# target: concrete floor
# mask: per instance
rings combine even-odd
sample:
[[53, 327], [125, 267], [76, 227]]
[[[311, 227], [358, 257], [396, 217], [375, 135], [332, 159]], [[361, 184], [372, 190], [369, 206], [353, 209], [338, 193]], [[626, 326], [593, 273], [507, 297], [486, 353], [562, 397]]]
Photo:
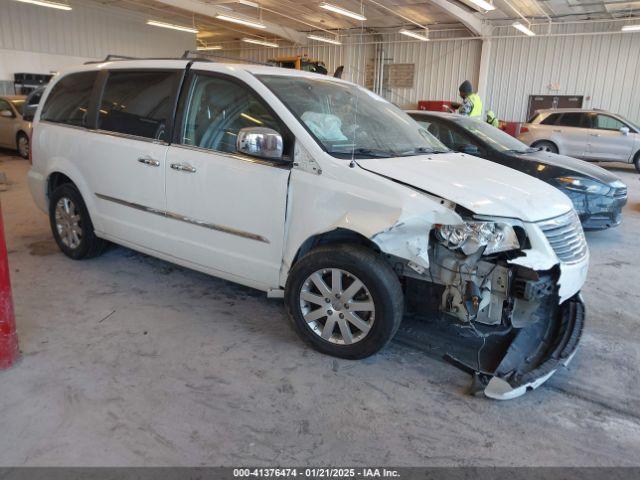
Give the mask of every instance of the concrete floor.
[[611, 231], [588, 234], [593, 259], [589, 279], [583, 291], [588, 310], [588, 322], [581, 347], [569, 370], [560, 372], [542, 388], [514, 401], [502, 403], [464, 395], [470, 378], [457, 369], [396, 342], [371, 359], [354, 362], [334, 359], [315, 352], [303, 344], [290, 328], [281, 301], [266, 299], [263, 294], [118, 247], [91, 261], [75, 262], [60, 254], [50, 235], [47, 217], [35, 209], [24, 179], [29, 163], [7, 154], [0, 157], [0, 172], [5, 172], [11, 184], [0, 194], [5, 221], [22, 359], [13, 369], [0, 373], [0, 465], [137, 466], [141, 465], [412, 465], [547, 465], [604, 466], [640, 464], [640, 346], [638, 328], [640, 269], [640, 187], [638, 174], [630, 167], [611, 167], [631, 188], [623, 225]]

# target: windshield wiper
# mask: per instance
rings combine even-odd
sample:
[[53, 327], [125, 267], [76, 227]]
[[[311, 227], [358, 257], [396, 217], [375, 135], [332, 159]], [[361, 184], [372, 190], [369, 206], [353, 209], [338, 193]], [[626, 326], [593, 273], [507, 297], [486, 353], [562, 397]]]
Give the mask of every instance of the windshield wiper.
[[380, 158], [389, 158], [397, 156], [394, 152], [371, 148], [354, 148], [356, 149], [342, 150], [330, 150], [329, 153], [334, 154], [352, 156], [350, 155]]
[[537, 152], [541, 150], [534, 148], [529, 148], [525, 150], [510, 149], [505, 151], [508, 153], [523, 154], [527, 154]]
[[418, 154], [437, 154], [448, 153], [448, 151], [446, 150], [437, 149], [429, 147], [417, 147], [412, 150], [409, 150], [401, 153], [397, 156], [410, 156]]

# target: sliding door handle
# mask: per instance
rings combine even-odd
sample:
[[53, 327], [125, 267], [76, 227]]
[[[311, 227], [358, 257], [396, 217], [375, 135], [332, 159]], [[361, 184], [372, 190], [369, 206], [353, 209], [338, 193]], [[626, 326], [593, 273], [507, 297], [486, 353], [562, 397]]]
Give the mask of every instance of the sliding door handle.
[[175, 170], [190, 173], [194, 173], [196, 172], [196, 168], [187, 163], [171, 163], [170, 167]]
[[161, 164], [160, 163], [159, 161], [147, 156], [143, 156], [138, 158], [138, 162], [146, 165], [151, 166], [157, 167]]

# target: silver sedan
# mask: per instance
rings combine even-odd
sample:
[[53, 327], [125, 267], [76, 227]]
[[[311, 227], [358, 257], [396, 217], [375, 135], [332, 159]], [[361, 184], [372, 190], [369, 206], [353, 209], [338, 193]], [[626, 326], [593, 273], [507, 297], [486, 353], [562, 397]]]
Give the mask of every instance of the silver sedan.
[[16, 149], [20, 156], [26, 159], [29, 158], [29, 142], [31, 130], [31, 123], [23, 118], [23, 109], [26, 100], [26, 96], [0, 96], [0, 147]]

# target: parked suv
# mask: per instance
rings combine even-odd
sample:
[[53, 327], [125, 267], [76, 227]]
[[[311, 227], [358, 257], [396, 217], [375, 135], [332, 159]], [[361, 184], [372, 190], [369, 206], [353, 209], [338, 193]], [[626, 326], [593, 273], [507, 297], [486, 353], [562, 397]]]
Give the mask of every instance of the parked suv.
[[0, 147], [15, 149], [20, 156], [26, 159], [29, 158], [29, 135], [31, 131], [31, 123], [27, 119], [23, 118], [23, 109], [25, 102], [25, 96], [0, 96]]
[[640, 127], [621, 116], [601, 110], [567, 109], [548, 109], [537, 111], [527, 124], [523, 125], [518, 138], [528, 145], [547, 151], [591, 161], [611, 161], [627, 163], [633, 163], [640, 173]]
[[316, 74], [268, 67], [168, 60], [106, 62], [82, 67], [54, 78], [44, 94], [34, 120], [33, 165], [27, 178], [36, 204], [49, 215], [53, 235], [62, 252], [74, 260], [96, 256], [108, 240], [163, 259], [267, 292], [271, 297], [283, 297], [294, 325], [301, 337], [321, 352], [354, 360], [374, 354], [393, 337], [405, 312], [442, 319], [459, 331], [454, 337], [479, 349], [503, 346], [498, 356], [479, 351], [471, 366], [492, 398], [510, 399], [542, 384], [559, 366], [567, 364], [576, 348], [584, 320], [584, 309], [579, 293], [587, 274], [589, 255], [581, 225], [569, 199], [553, 187], [517, 171], [464, 154], [452, 152], [398, 108], [358, 85]]

